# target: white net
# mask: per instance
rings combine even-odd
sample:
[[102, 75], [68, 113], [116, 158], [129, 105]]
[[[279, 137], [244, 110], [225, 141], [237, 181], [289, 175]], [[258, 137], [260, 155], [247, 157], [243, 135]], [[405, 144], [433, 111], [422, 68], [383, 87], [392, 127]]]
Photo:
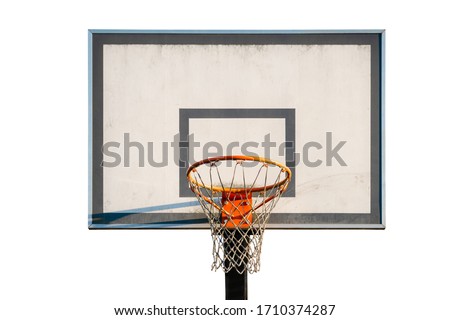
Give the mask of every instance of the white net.
[[211, 158], [194, 164], [188, 171], [189, 186], [196, 196], [209, 221], [213, 243], [213, 259], [212, 270], [222, 269], [227, 272], [234, 268], [240, 273], [247, 271], [251, 273], [259, 271], [261, 249], [264, 231], [272, 211], [290, 181], [290, 170], [281, 164], [263, 158], [239, 156], [224, 156], [226, 157]]

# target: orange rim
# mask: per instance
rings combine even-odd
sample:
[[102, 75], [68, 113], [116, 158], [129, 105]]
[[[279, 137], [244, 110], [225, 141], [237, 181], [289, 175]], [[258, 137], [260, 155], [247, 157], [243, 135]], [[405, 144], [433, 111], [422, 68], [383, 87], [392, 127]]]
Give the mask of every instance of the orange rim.
[[[213, 157], [202, 160], [197, 162], [190, 166], [187, 172], [187, 178], [189, 182], [199, 187], [208, 189], [214, 192], [229, 192], [233, 193], [246, 192], [258, 192], [270, 190], [283, 185], [291, 180], [291, 176], [292, 174], [290, 169], [284, 165], [278, 162], [269, 159], [256, 156], [232, 155], [226, 156]], [[270, 164], [277, 166], [285, 173], [285, 178], [279, 182], [275, 184], [270, 185], [261, 187], [245, 188], [232, 188], [213, 186], [207, 186], [195, 180], [191, 175], [194, 170], [201, 165], [219, 161], [225, 161], [228, 160], [237, 160], [252, 161]], [[284, 189], [280, 191], [283, 193], [285, 191]]]

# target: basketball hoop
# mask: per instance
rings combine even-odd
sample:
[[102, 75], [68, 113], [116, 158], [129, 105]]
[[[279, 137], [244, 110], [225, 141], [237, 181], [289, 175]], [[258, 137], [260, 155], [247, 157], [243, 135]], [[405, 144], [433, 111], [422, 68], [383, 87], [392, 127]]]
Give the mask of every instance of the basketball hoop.
[[259, 271], [262, 240], [264, 231], [272, 211], [281, 196], [286, 190], [291, 178], [291, 172], [289, 168], [282, 164], [271, 160], [254, 156], [233, 155], [210, 158], [195, 163], [187, 170], [187, 177], [190, 188], [196, 196], [209, 221], [213, 243], [213, 259], [212, 270], [222, 269], [226, 273], [231, 272], [241, 274], [251, 273]]

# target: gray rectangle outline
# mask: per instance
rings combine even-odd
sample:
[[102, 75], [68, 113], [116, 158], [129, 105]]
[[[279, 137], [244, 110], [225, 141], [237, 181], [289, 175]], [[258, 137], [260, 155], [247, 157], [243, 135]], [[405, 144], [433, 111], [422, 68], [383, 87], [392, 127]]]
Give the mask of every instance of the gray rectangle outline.
[[[289, 155], [286, 150], [286, 158], [290, 157], [295, 160], [295, 109], [291, 108], [240, 108], [215, 108], [207, 109], [179, 108], [179, 125], [180, 141], [188, 141], [189, 132], [189, 119], [216, 119], [227, 118], [225, 119], [259, 118], [264, 119], [277, 118], [285, 120], [285, 141], [293, 142], [293, 147], [289, 149]], [[187, 167], [182, 165], [189, 162], [189, 153], [184, 150], [180, 150], [179, 177], [179, 197], [192, 197], [192, 192], [184, 182]], [[295, 195], [295, 176], [296, 168], [290, 164], [285, 164], [291, 169], [292, 175], [291, 182], [285, 194], [293, 193], [291, 197]]]

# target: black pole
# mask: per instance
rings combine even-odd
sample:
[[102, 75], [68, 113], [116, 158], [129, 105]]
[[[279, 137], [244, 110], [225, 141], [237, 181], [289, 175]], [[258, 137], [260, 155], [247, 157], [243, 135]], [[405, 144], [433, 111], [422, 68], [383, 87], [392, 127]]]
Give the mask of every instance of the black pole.
[[229, 272], [225, 273], [226, 298], [226, 300], [247, 300], [248, 298], [247, 293], [248, 295], [247, 286], [247, 271], [245, 271], [241, 274], [238, 273], [236, 269], [232, 268]]
[[[247, 270], [246, 269], [247, 259], [245, 258], [241, 265], [231, 268], [231, 270], [225, 273], [225, 284], [226, 300], [248, 300]], [[243, 235], [236, 229], [228, 229], [225, 233], [225, 247], [224, 245], [225, 255], [229, 254], [233, 257], [235, 254], [239, 255], [239, 252], [246, 252], [246, 248], [248, 245], [247, 241], [239, 241], [243, 238], [248, 236]], [[229, 263], [228, 258], [224, 263], [228, 267]]]

